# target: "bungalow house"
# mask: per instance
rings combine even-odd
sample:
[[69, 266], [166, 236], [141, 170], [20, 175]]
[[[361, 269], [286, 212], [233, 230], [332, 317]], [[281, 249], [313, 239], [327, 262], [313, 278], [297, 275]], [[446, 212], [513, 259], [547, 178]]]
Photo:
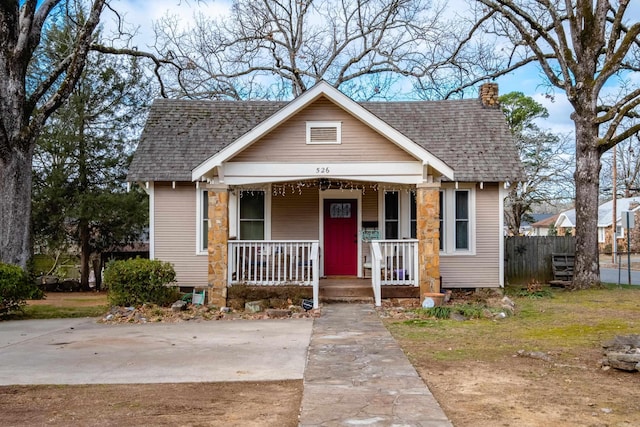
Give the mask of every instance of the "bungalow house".
[[446, 288], [503, 287], [503, 202], [508, 184], [522, 176], [519, 157], [497, 100], [497, 84], [482, 85], [480, 99], [465, 100], [357, 103], [323, 81], [312, 88], [290, 102], [155, 100], [129, 170], [128, 181], [142, 184], [150, 196], [150, 257], [173, 262], [180, 286], [208, 287], [210, 303], [225, 306], [228, 287], [244, 284], [263, 286], [294, 284], [313, 286], [315, 305], [323, 278], [363, 279], [370, 282], [377, 305], [383, 293], [394, 286], [414, 289], [413, 296]]
[[[600, 253], [611, 253], [613, 245], [613, 237], [614, 233], [613, 220], [613, 201], [611, 200], [598, 206], [598, 242]], [[615, 234], [619, 251], [626, 251], [627, 245], [627, 237], [622, 224], [622, 213], [625, 211], [631, 211], [636, 218], [636, 225], [640, 215], [640, 197], [633, 197], [629, 198], [616, 199], [616, 209]], [[575, 209], [571, 209], [564, 212], [560, 213], [555, 223], [559, 235], [575, 234]], [[635, 248], [633, 236], [632, 235], [632, 244]]]
[[550, 233], [552, 227], [555, 228], [555, 223], [558, 218], [560, 214], [553, 215], [549, 215], [545, 214], [544, 217], [538, 220], [530, 225], [529, 236], [548, 236]]
[[[526, 219], [522, 221], [519, 230], [519, 234], [523, 236], [546, 235], [548, 234], [539, 234], [545, 232], [540, 229], [539, 225], [544, 223], [544, 222], [555, 215], [551, 214], [529, 214]], [[546, 230], [548, 232], [548, 225]]]

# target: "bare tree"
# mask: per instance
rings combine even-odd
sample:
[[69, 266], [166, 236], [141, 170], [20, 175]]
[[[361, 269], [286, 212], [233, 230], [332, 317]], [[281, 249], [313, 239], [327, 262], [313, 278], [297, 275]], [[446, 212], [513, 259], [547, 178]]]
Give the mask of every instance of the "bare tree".
[[280, 99], [295, 97], [323, 78], [358, 99], [384, 98], [394, 95], [394, 85], [400, 77], [425, 77], [438, 58], [451, 56], [447, 46], [453, 46], [453, 32], [444, 21], [441, 7], [427, 0], [238, 0], [233, 3], [229, 16], [215, 18], [197, 17], [193, 28], [178, 30], [180, 22], [173, 17], [167, 17], [156, 26], [156, 49], [160, 56], [175, 63], [179, 71], [174, 76], [174, 96], [241, 99], [253, 98]]
[[[631, 82], [640, 72], [640, 22], [629, 22], [629, 16], [638, 16], [640, 4], [629, 0], [620, 0], [615, 3], [605, 0], [476, 0], [471, 4], [476, 15], [468, 35], [469, 41], [480, 36], [483, 47], [489, 44], [501, 48], [493, 50], [494, 61], [485, 61], [472, 71], [483, 77], [470, 78], [466, 86], [470, 86], [483, 79], [500, 76], [531, 63], [538, 64], [549, 84], [565, 93], [574, 110], [571, 116], [575, 124], [576, 147], [575, 151], [576, 219], [576, 261], [573, 287], [586, 288], [600, 283], [597, 237], [597, 213], [599, 186], [600, 159], [602, 154], [615, 145], [640, 131], [640, 124], [622, 128], [625, 118], [636, 116], [640, 102], [640, 88]], [[486, 55], [487, 49], [481, 49], [482, 56]]]
[[[154, 61], [157, 69], [163, 62], [150, 54], [134, 50], [94, 44], [102, 13], [107, 9], [111, 10], [121, 25], [119, 14], [109, 6], [108, 0], [6, 0], [0, 2], [0, 262], [15, 264], [25, 268], [30, 255], [31, 194], [32, 190], [32, 163], [36, 141], [48, 118], [65, 103], [73, 91], [82, 75], [90, 50], [98, 50], [109, 53], [130, 55], [148, 58]], [[45, 49], [43, 41], [47, 28], [64, 18], [74, 25], [70, 30], [70, 37], [59, 44], [54, 55], [43, 55], [40, 49]]]
[[[637, 135], [622, 142], [617, 145], [616, 161], [617, 167], [617, 181], [616, 186], [618, 195], [625, 198], [634, 197], [640, 194], [640, 148], [638, 144], [640, 139]], [[613, 163], [612, 156], [603, 156], [602, 163], [602, 171], [600, 179], [600, 184], [604, 192], [609, 192], [612, 185], [611, 179]]]
[[[31, 204], [31, 165], [36, 139], [46, 120], [69, 96], [82, 73], [91, 42], [102, 12], [105, 7], [106, 0], [93, 0], [85, 21], [78, 24], [75, 41], [69, 48], [67, 54], [63, 56], [37, 81], [27, 79], [28, 68], [40, 43], [42, 30], [49, 17], [57, 12], [64, 13], [64, 3], [60, 0], [38, 0], [12, 1], [8, 0], [0, 3], [0, 201], [0, 261], [19, 265], [25, 268], [30, 252], [30, 240], [29, 231]], [[34, 85], [28, 88], [26, 81]]]
[[559, 135], [542, 129], [536, 124], [536, 120], [548, 117], [548, 110], [533, 99], [520, 92], [511, 92], [500, 96], [500, 104], [516, 143], [524, 169], [525, 180], [512, 184], [505, 202], [505, 220], [511, 234], [518, 236], [522, 220], [530, 214], [536, 206], [546, 203], [552, 203], [565, 200], [568, 195], [573, 196], [573, 188], [568, 183], [568, 172], [572, 170], [571, 165], [567, 160], [569, 156], [568, 148], [569, 140], [568, 136]]

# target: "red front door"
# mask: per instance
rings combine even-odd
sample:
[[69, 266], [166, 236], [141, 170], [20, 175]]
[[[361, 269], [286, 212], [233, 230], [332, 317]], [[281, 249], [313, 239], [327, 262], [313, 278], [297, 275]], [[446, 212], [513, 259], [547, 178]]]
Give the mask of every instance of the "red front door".
[[326, 199], [324, 202], [324, 274], [328, 276], [345, 275], [357, 275], [357, 200], [333, 199]]

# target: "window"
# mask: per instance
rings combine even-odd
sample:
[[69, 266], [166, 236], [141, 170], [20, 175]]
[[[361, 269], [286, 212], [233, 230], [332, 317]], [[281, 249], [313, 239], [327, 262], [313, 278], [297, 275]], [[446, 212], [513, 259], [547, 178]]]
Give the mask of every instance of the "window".
[[621, 239], [625, 238], [624, 237], [624, 229], [621, 225], [617, 225], [616, 228], [616, 238]]
[[385, 239], [399, 239], [399, 195], [398, 191], [386, 191], [384, 194], [384, 221], [385, 229], [384, 227]]
[[410, 198], [410, 235], [413, 239], [417, 238], [417, 212], [416, 195], [416, 191], [411, 191]]
[[265, 240], [265, 192], [261, 190], [257, 191], [243, 191], [240, 195], [240, 214], [239, 218], [240, 228], [240, 239], [245, 240]]
[[475, 192], [472, 186], [469, 188], [442, 188], [440, 192], [439, 210], [440, 210], [439, 220], [440, 234], [440, 251], [444, 254], [452, 254], [461, 253], [472, 254], [475, 250], [475, 218], [474, 214], [475, 198]]
[[605, 241], [605, 230], [607, 230], [603, 227], [598, 227], [598, 242], [600, 243], [604, 243]]
[[455, 250], [469, 250], [469, 244], [469, 190], [460, 190], [455, 192]]
[[439, 246], [440, 252], [444, 250], [445, 233], [444, 222], [444, 210], [445, 206], [444, 202], [445, 192], [440, 190], [439, 195], [440, 195], [439, 200]]
[[341, 144], [341, 122], [306, 122], [306, 144]]
[[198, 189], [196, 197], [197, 201], [197, 235], [196, 252], [200, 254], [206, 254], [208, 251], [208, 233], [209, 227], [208, 204], [208, 191], [205, 189]]

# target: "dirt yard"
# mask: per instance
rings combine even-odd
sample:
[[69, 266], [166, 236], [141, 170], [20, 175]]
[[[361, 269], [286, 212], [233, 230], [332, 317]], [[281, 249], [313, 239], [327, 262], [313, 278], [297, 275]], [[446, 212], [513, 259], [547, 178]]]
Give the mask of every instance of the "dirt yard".
[[479, 319], [462, 321], [429, 319], [387, 320], [388, 326], [448, 416], [456, 427], [505, 426], [640, 426], [640, 372], [631, 373], [602, 367], [602, 343], [616, 335], [640, 334], [640, 290], [615, 289], [573, 292], [556, 291], [553, 298], [538, 299], [514, 298], [519, 309], [516, 316], [500, 320]]
[[0, 411], [2, 418], [0, 424], [8, 426], [109, 426], [132, 425], [178, 426], [297, 426], [302, 394], [302, 380], [294, 381], [179, 384], [121, 385], [50, 386], [0, 386]]

